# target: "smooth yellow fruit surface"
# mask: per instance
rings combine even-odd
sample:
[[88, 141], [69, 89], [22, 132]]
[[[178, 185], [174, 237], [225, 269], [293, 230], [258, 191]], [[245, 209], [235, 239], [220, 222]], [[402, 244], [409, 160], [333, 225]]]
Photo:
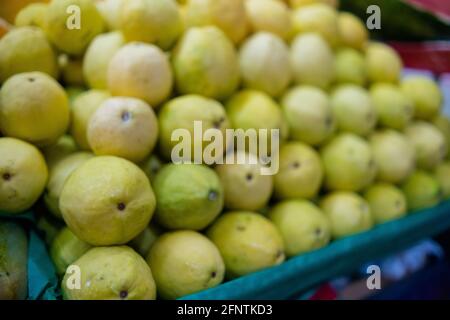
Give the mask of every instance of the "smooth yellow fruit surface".
[[403, 68], [403, 64], [401, 59], [397, 52], [386, 44], [373, 42], [368, 45], [366, 52], [366, 61], [368, 73], [369, 80], [374, 83], [377, 82], [398, 83]]
[[428, 208], [434, 206], [440, 202], [441, 198], [441, 188], [437, 179], [431, 174], [422, 170], [418, 170], [413, 173], [402, 185], [401, 187], [406, 197], [409, 210], [416, 210]]
[[439, 115], [443, 102], [443, 96], [438, 85], [432, 80], [426, 77], [420, 76], [411, 76], [405, 78], [401, 83], [401, 88], [404, 94], [413, 101], [415, 111], [414, 115], [416, 119], [431, 120]]
[[351, 13], [347, 12], [339, 12], [338, 17], [339, 45], [349, 47], [359, 50], [363, 50], [366, 48], [369, 37], [369, 33], [366, 26], [360, 18]]
[[407, 214], [407, 203], [406, 198], [402, 191], [393, 185], [385, 183], [379, 183], [371, 186], [368, 189], [364, 194], [364, 196], [370, 207], [371, 213], [375, 223], [382, 223], [401, 218]]

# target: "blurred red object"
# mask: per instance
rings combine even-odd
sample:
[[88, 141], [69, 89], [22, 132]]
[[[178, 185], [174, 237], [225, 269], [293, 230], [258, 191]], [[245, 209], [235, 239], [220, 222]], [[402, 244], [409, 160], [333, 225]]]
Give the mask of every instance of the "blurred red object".
[[410, 3], [410, 4], [427, 11], [430, 11], [445, 20], [450, 21], [450, 1], [446, 0], [406, 0], [406, 2]]
[[337, 293], [333, 287], [330, 284], [326, 283], [319, 288], [308, 300], [336, 300], [337, 298]]
[[450, 41], [435, 42], [412, 43], [406, 42], [394, 42], [388, 43], [398, 51], [404, 63], [405, 67], [409, 68], [430, 70], [437, 75], [445, 73], [450, 73]]

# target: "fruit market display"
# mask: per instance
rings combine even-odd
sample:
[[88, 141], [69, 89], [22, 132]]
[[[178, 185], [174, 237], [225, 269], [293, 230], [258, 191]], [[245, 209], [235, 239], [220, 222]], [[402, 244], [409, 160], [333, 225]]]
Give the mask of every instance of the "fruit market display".
[[[376, 225], [412, 214], [416, 210], [431, 207], [450, 197], [450, 120], [441, 113], [444, 98], [436, 82], [422, 76], [401, 77], [402, 60], [387, 44], [371, 41], [364, 22], [348, 12], [339, 12], [337, 0], [57, 0], [45, 1], [5, 0], [0, 9], [0, 75], [0, 299], [23, 299], [27, 297], [27, 234], [15, 217], [33, 211], [35, 224], [46, 243], [60, 281], [63, 299], [176, 299], [278, 264], [292, 257], [321, 248], [338, 239], [369, 230]], [[174, 164], [170, 155], [177, 142], [171, 139], [173, 131], [180, 128], [194, 133], [194, 121], [200, 121], [204, 129], [215, 129], [225, 134], [227, 129], [280, 129], [278, 172], [274, 175], [261, 175], [263, 164]], [[225, 142], [220, 150], [240, 156], [257, 157], [248, 150], [231, 150]], [[73, 265], [80, 270], [79, 288], [72, 287]], [[206, 147], [208, 143], [193, 133], [190, 144]], [[67, 22], [77, 20], [77, 12], [66, 9], [79, 8], [79, 28], [69, 28]]]

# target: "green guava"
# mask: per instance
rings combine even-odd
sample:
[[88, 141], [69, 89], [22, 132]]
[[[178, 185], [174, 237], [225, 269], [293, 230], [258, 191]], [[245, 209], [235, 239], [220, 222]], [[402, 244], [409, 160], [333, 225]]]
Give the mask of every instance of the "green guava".
[[82, 55], [87, 47], [94, 37], [102, 32], [104, 28], [104, 22], [102, 17], [96, 7], [93, 1], [89, 0], [52, 0], [47, 7], [45, 18], [45, 29], [47, 36], [55, 47], [61, 51], [68, 54], [77, 56]]
[[232, 43], [221, 30], [213, 26], [208, 26], [204, 27], [194, 27], [187, 30], [177, 45], [172, 53], [172, 65], [174, 70], [177, 90], [182, 94], [197, 94], [220, 100], [227, 98], [237, 89], [240, 81], [239, 60], [235, 49]]
[[424, 76], [411, 76], [405, 78], [401, 83], [401, 88], [404, 94], [413, 101], [415, 108], [415, 113], [414, 115], [416, 119], [427, 120], [431, 120], [440, 114], [443, 103], [443, 95], [439, 87], [436, 82], [429, 78]]
[[414, 170], [416, 161], [414, 148], [404, 134], [391, 129], [386, 129], [377, 131], [370, 136], [370, 144], [377, 168], [377, 180], [383, 182], [396, 184], [405, 180]]
[[140, 163], [140, 167], [144, 172], [146, 174], [150, 181], [153, 181], [154, 178], [161, 168], [163, 167], [164, 163], [163, 161], [157, 154], [153, 153], [146, 159]]
[[371, 213], [375, 223], [379, 224], [398, 219], [406, 215], [407, 213], [407, 203], [406, 198], [402, 191], [394, 185], [386, 183], [378, 183], [371, 186], [365, 191], [364, 196], [366, 200], [369, 204]]
[[56, 143], [46, 147], [42, 148], [42, 151], [44, 155], [47, 165], [50, 170], [61, 160], [69, 155], [78, 151], [75, 141], [72, 136], [68, 135], [63, 135], [58, 139]]
[[320, 35], [313, 33], [306, 33], [298, 36], [292, 41], [290, 59], [295, 81], [298, 84], [302, 84], [316, 86], [324, 89], [328, 88], [335, 78], [335, 58], [332, 50], [328, 44]]
[[222, 258], [217, 247], [208, 238], [201, 234], [194, 231], [182, 230], [167, 233], [158, 238], [152, 247], [147, 257], [147, 261], [152, 271], [158, 290], [158, 295], [164, 299], [176, 299], [203, 290], [214, 287], [220, 284], [224, 278], [225, 266]]
[[58, 73], [58, 69], [56, 55], [42, 30], [38, 28], [25, 26], [13, 29], [0, 39], [0, 83], [4, 82], [13, 75], [26, 72], [39, 71], [56, 78]]
[[154, 244], [156, 240], [160, 237], [163, 232], [160, 227], [154, 224], [151, 224], [145, 228], [139, 235], [130, 241], [127, 245], [131, 247], [143, 257], [146, 258], [151, 248]]
[[416, 170], [402, 185], [402, 189], [406, 197], [409, 210], [417, 210], [427, 208], [434, 206], [440, 202], [442, 195], [441, 188], [437, 179], [433, 176], [427, 172], [420, 170]]
[[349, 48], [345, 48], [339, 50], [336, 54], [335, 60], [336, 74], [336, 82], [340, 84], [348, 83], [357, 85], [361, 86], [365, 86], [367, 79], [367, 71], [366, 67], [365, 58], [360, 52], [354, 49]]
[[135, 165], [127, 160], [111, 156], [99, 156], [88, 160], [71, 174], [63, 187], [60, 197], [60, 208], [65, 222], [75, 235], [82, 240], [96, 246], [103, 246], [127, 243], [143, 231], [152, 217], [155, 207], [155, 197], [147, 176]]
[[[217, 151], [219, 154], [214, 155], [221, 158], [223, 153], [227, 150], [226, 130], [230, 128], [230, 123], [223, 105], [217, 101], [197, 95], [185, 95], [173, 99], [164, 104], [158, 115], [158, 120], [160, 129], [159, 136], [159, 144], [162, 155], [167, 159], [171, 159], [173, 150], [175, 152], [174, 147], [180, 143], [180, 137], [171, 137], [179, 130], [188, 130], [190, 137], [183, 138], [183, 142], [187, 144], [187, 148], [191, 149], [190, 160], [203, 161], [208, 159], [204, 158], [205, 149], [210, 142], [204, 141], [202, 135], [195, 134], [194, 130], [196, 121], [200, 122], [204, 134], [209, 129], [215, 129], [219, 130], [223, 138], [222, 152]], [[201, 154], [195, 153], [195, 146], [201, 146]], [[188, 155], [183, 153], [183, 158], [189, 159]], [[190, 141], [184, 141], [184, 139], [190, 139]]]
[[158, 222], [163, 226], [169, 229], [184, 229], [201, 230], [208, 226], [222, 211], [224, 203], [224, 191], [219, 178], [213, 170], [203, 165], [185, 164], [169, 164], [162, 168], [155, 177], [153, 184], [156, 196], [157, 207], [155, 216]]
[[281, 103], [285, 118], [289, 125], [289, 133], [291, 139], [307, 143], [314, 146], [319, 145], [332, 136], [335, 130], [335, 120], [333, 115], [329, 98], [323, 90], [312, 86], [297, 86], [286, 92], [282, 98]]
[[45, 16], [48, 5], [47, 3], [38, 2], [36, 3], [32, 3], [20, 10], [15, 19], [15, 26], [19, 27], [30, 26], [35, 26], [41, 28], [45, 28]]
[[122, 8], [124, 4], [127, 0], [96, 0], [95, 3], [99, 12], [102, 16], [106, 25], [106, 29], [112, 31], [120, 29], [121, 23], [121, 16]]
[[443, 200], [444, 199], [446, 199], [450, 198], [450, 162], [445, 162], [439, 165], [438, 165], [434, 171], [434, 175], [438, 182], [440, 186]]
[[398, 130], [403, 130], [411, 121], [414, 115], [414, 104], [407, 96], [403, 94], [399, 87], [395, 85], [386, 83], [379, 83], [372, 86], [370, 90], [371, 97], [378, 114], [379, 123], [381, 126]]
[[4, 135], [21, 139], [39, 146], [46, 146], [56, 142], [58, 138], [66, 132], [69, 125], [70, 115], [69, 105], [67, 96], [63, 88], [52, 78], [46, 74], [39, 72], [31, 72], [14, 75], [5, 82], [0, 91], [0, 126]]
[[215, 169], [219, 177], [224, 188], [224, 195], [225, 207], [231, 210], [245, 210], [256, 211], [266, 206], [272, 194], [273, 188], [273, 177], [269, 175], [263, 175], [261, 172], [263, 166], [255, 155], [241, 151], [232, 154], [235, 159], [241, 159], [241, 162], [235, 161], [229, 164], [226, 163], [217, 165]]
[[369, 205], [364, 198], [355, 193], [346, 191], [339, 191], [328, 194], [321, 201], [321, 208], [328, 218], [331, 226], [331, 231], [333, 239], [338, 239], [369, 230], [373, 225], [373, 218], [372, 218]]
[[70, 86], [85, 87], [85, 81], [82, 69], [83, 68], [82, 64], [83, 64], [82, 60], [78, 57], [73, 58], [68, 55], [64, 53], [58, 56], [58, 65], [60, 72], [60, 81], [66, 86]]
[[282, 236], [273, 223], [268, 219], [259, 214], [245, 211], [234, 211], [225, 214], [218, 218], [212, 226], [208, 229], [207, 233], [208, 237], [212, 240], [219, 250], [225, 263], [226, 271], [226, 276], [228, 279], [235, 278], [273, 266], [281, 264], [285, 259], [284, 246]]
[[327, 218], [321, 210], [314, 204], [308, 201], [302, 200], [289, 200], [278, 203], [274, 206], [269, 213], [269, 217], [281, 233], [284, 241], [286, 254], [289, 257], [294, 256], [321, 248], [325, 246], [329, 243], [331, 236], [331, 232], [329, 222]]
[[150, 268], [142, 257], [129, 247], [125, 246], [114, 246], [112, 247], [97, 247], [89, 250], [71, 265], [79, 268], [81, 278], [80, 282], [81, 288], [72, 287], [74, 284], [72, 278], [75, 274], [67, 272], [62, 281], [62, 286], [63, 298], [66, 300], [156, 300], [156, 286]]
[[289, 60], [289, 49], [282, 39], [275, 35], [267, 32], [259, 32], [247, 39], [240, 48], [240, 66], [242, 78], [244, 85], [247, 88], [263, 91], [273, 97], [277, 97], [285, 91], [291, 81], [292, 75]]
[[434, 124], [438, 130], [440, 130], [443, 135], [445, 136], [447, 144], [447, 159], [449, 159], [450, 161], [450, 120], [447, 116], [442, 114], [432, 120], [432, 124]]
[[415, 121], [405, 129], [406, 136], [415, 149], [418, 169], [419, 168], [426, 170], [431, 170], [433, 169], [444, 160], [447, 154], [447, 144], [444, 135], [432, 124], [422, 121]]
[[299, 199], [297, 198], [309, 199], [314, 198], [318, 193], [323, 180], [324, 172], [319, 154], [311, 147], [305, 144], [298, 142], [290, 142], [281, 146], [279, 154], [279, 171], [274, 177], [274, 194], [279, 199]]
[[330, 99], [333, 112], [339, 131], [352, 133], [357, 135], [366, 136], [372, 132], [376, 125], [377, 121], [377, 113], [371, 99], [371, 97], [367, 90], [357, 85], [348, 84], [338, 87], [333, 93]]
[[360, 137], [353, 134], [346, 133], [338, 135], [322, 148], [321, 155], [325, 173], [325, 184], [328, 190], [347, 191], [359, 191], [371, 184], [375, 177], [377, 170], [375, 160], [370, 147], [368, 143]]
[[77, 238], [68, 227], [64, 227], [57, 235], [52, 243], [50, 247], [50, 255], [58, 275], [64, 275], [66, 271], [67, 267], [77, 260], [90, 249], [91, 249], [91, 245]]
[[62, 215], [59, 206], [59, 200], [62, 189], [69, 176], [79, 167], [88, 160], [95, 156], [91, 153], [87, 152], [75, 152], [60, 160], [50, 168], [49, 174], [49, 178], [47, 184], [46, 191], [44, 195], [44, 200], [47, 207], [50, 212], [57, 218], [62, 219]]
[[38, 149], [32, 145], [23, 141], [13, 138], [2, 137], [0, 141], [0, 213], [19, 214], [30, 208], [38, 199], [44, 190], [48, 177], [48, 170], [44, 158]]
[[373, 42], [368, 44], [366, 51], [366, 61], [369, 80], [373, 83], [379, 82], [396, 83], [399, 81], [403, 67], [402, 61], [398, 54], [394, 49], [383, 43]]

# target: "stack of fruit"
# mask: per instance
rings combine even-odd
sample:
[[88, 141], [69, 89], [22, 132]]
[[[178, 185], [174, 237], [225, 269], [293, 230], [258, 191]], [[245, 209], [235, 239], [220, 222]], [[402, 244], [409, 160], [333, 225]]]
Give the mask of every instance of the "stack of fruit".
[[[328, 0], [146, 0], [53, 0], [48, 3], [34, 3], [19, 11], [14, 26], [0, 41], [0, 185], [0, 211], [9, 215], [24, 213], [42, 198], [49, 213], [40, 217], [37, 226], [45, 231], [51, 255], [61, 279], [65, 299], [173, 299], [219, 285], [225, 279], [231, 279], [282, 263], [287, 258], [326, 246], [332, 240], [368, 230], [376, 224], [405, 216], [408, 211], [432, 206], [450, 195], [450, 163], [444, 163], [450, 141], [450, 121], [440, 114], [443, 96], [435, 83], [424, 77], [401, 79], [402, 63], [395, 51], [381, 43], [369, 42], [365, 24], [350, 13], [338, 12], [336, 1]], [[175, 129], [194, 131], [194, 121], [201, 121], [203, 129], [280, 129], [279, 171], [273, 176], [261, 174], [262, 164], [172, 164], [169, 156], [176, 143], [170, 139]], [[24, 296], [16, 270], [27, 268], [19, 254], [7, 255], [14, 249], [26, 257], [24, 235], [11, 224], [0, 223], [0, 248], [6, 248], [5, 264], [0, 264], [0, 297]], [[192, 145], [206, 145], [202, 138], [192, 134]], [[246, 150], [227, 150], [232, 153], [253, 157]]]

